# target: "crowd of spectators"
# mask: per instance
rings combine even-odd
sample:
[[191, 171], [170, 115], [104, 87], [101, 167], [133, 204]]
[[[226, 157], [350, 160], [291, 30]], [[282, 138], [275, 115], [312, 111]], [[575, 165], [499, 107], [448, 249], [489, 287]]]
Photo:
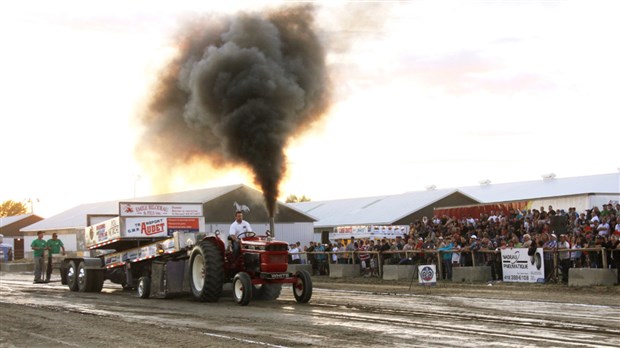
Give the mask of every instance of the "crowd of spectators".
[[[339, 241], [326, 245], [314, 243], [302, 249], [309, 252], [304, 261], [313, 264], [313, 270], [322, 274], [328, 272], [327, 263], [359, 263], [366, 275], [377, 274], [378, 260], [364, 251], [378, 251], [381, 264], [438, 264], [437, 251], [440, 251], [442, 279], [451, 279], [453, 267], [479, 265], [490, 266], [493, 280], [502, 280], [502, 268], [499, 250], [507, 248], [543, 248], [546, 277], [555, 276], [566, 282], [569, 268], [603, 268], [603, 255], [602, 251], [580, 250], [586, 248], [605, 249], [607, 265], [614, 268], [620, 267], [620, 225], [617, 217], [620, 205], [610, 203], [581, 212], [572, 207], [567, 210], [541, 207], [537, 209], [511, 209], [507, 212], [492, 211], [475, 216], [462, 217], [436, 216], [430, 219], [425, 218], [411, 223], [408, 234], [390, 239], [356, 239], [352, 237], [350, 241]], [[326, 258], [318, 259], [319, 254], [311, 254], [320, 250], [332, 252], [330, 261]], [[559, 250], [559, 260], [555, 264], [553, 251]], [[415, 251], [411, 254], [400, 251]]]

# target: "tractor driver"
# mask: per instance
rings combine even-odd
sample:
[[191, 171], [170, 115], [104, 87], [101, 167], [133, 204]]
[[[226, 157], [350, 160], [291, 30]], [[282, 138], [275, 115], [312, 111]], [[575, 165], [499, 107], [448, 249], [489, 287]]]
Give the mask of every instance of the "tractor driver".
[[248, 232], [252, 232], [252, 229], [250, 225], [247, 221], [243, 220], [243, 211], [236, 211], [235, 216], [235, 221], [231, 224], [229, 232], [229, 238], [232, 244], [232, 248], [234, 256], [238, 255], [239, 249], [238, 236], [243, 233]]

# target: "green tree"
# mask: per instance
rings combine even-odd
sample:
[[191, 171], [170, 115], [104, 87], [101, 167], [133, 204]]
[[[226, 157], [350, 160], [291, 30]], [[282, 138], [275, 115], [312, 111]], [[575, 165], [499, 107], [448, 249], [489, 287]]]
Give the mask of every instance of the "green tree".
[[3, 202], [0, 206], [0, 216], [14, 216], [19, 215], [26, 214], [28, 210], [25, 204], [11, 200], [8, 200]]
[[296, 195], [292, 194], [287, 197], [285, 202], [288, 203], [306, 202], [310, 202], [312, 200], [304, 195], [303, 194], [300, 198]]

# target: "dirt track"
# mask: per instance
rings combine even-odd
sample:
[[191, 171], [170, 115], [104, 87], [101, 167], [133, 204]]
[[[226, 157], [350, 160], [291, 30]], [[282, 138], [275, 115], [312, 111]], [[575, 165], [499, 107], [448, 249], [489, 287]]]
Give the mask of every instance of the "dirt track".
[[236, 306], [228, 290], [218, 303], [198, 303], [189, 298], [140, 300], [133, 293], [120, 290], [120, 286], [106, 282], [103, 293], [72, 293], [58, 281], [47, 284], [32, 284], [31, 274], [0, 273], [0, 347], [148, 347], [168, 345], [177, 347], [320, 346], [363, 346], [367, 347], [404, 346], [467, 347], [481, 346], [620, 346], [620, 287], [569, 288], [561, 285], [535, 285], [495, 284], [491, 285], [439, 284], [433, 288], [425, 288], [415, 285], [408, 291], [409, 282], [382, 282], [378, 280], [335, 281], [324, 277], [314, 278], [314, 296], [308, 305], [296, 304], [289, 288], [284, 288], [282, 295], [276, 302], [255, 301], [246, 307]]

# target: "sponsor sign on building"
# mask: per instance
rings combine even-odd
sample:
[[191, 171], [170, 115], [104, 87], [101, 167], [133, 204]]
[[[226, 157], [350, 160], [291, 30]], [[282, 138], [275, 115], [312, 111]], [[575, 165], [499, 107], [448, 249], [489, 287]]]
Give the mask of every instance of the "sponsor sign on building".
[[535, 254], [530, 256], [527, 248], [510, 248], [501, 250], [503, 277], [503, 281], [508, 282], [527, 282], [531, 283], [538, 282], [544, 282], [544, 269], [543, 248], [538, 248]]

